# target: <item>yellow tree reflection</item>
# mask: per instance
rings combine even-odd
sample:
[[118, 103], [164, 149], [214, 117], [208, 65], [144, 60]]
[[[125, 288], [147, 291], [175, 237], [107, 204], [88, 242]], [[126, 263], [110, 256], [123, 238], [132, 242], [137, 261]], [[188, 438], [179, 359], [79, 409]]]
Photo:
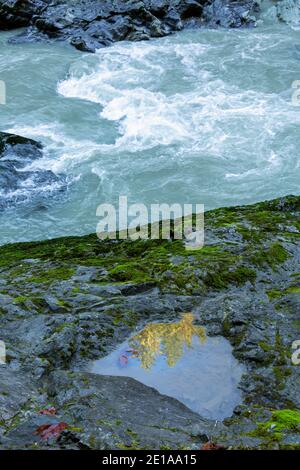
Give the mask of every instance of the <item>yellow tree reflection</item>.
[[185, 313], [179, 322], [168, 324], [150, 324], [146, 326], [144, 330], [132, 338], [129, 342], [133, 356], [139, 358], [141, 362], [141, 366], [146, 369], [150, 369], [153, 365], [158, 356], [163, 355], [166, 357], [167, 363], [170, 367], [174, 366], [183, 354], [185, 345], [191, 349], [193, 336], [197, 336], [202, 344], [206, 339], [206, 333], [204, 328], [193, 324], [194, 316], [192, 313]]

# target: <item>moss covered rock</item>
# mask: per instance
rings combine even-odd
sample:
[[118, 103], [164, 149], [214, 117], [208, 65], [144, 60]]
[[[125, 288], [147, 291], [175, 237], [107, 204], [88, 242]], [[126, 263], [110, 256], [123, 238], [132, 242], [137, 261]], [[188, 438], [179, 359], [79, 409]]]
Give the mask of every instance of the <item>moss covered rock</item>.
[[[142, 441], [143, 447], [155, 445], [155, 431], [147, 444], [145, 429], [131, 426], [137, 438], [126, 441], [118, 426], [113, 426], [111, 444], [94, 436], [87, 445], [87, 429], [93, 429], [92, 416], [88, 416], [80, 397], [72, 399], [82, 412], [79, 418], [66, 412], [70, 404], [64, 405], [61, 399], [63, 381], [56, 381], [55, 389], [50, 385], [53, 375], [60, 370], [64, 377], [68, 377], [68, 387], [75, 387], [90, 361], [104, 355], [130, 336], [132, 332], [153, 321], [167, 322], [176, 319], [184, 312], [193, 312], [198, 324], [205, 327], [209, 335], [222, 335], [230, 340], [235, 357], [245, 364], [247, 371], [240, 385], [244, 402], [219, 429], [209, 428], [215, 439], [227, 446], [235, 448], [284, 448], [298, 445], [299, 427], [297, 422], [300, 405], [300, 379], [299, 368], [292, 360], [292, 343], [300, 337], [299, 311], [300, 263], [300, 197], [291, 196], [248, 206], [219, 209], [205, 213], [205, 248], [192, 251], [186, 249], [184, 242], [176, 240], [98, 240], [96, 235], [63, 238], [38, 242], [6, 245], [0, 248], [0, 318], [1, 338], [7, 345], [7, 363], [2, 372], [16, 370], [36, 382], [35, 391], [41, 400], [51, 401], [70, 421], [73, 427], [83, 429], [77, 432], [75, 441], [96, 449], [106, 445], [116, 446], [117, 442], [130, 446]], [[156, 447], [177, 445], [192, 448], [201, 444], [201, 439], [195, 439], [190, 428], [165, 444], [160, 438], [162, 426], [158, 424]], [[10, 440], [10, 424], [0, 417], [0, 427], [5, 438]], [[20, 405], [19, 415], [24, 412], [23, 427], [33, 412]], [[24, 438], [23, 447], [33, 445]], [[144, 391], [145, 401], [151, 395]], [[85, 377], [94, 383], [97, 378]], [[118, 415], [114, 420], [127, 419]]]

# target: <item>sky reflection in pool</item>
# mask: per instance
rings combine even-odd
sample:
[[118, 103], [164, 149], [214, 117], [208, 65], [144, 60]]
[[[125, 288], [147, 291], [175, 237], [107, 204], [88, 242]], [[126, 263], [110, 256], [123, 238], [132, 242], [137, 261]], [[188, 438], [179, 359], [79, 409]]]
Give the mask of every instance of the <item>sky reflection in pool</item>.
[[238, 385], [245, 368], [233, 357], [231, 344], [223, 337], [207, 337], [204, 328], [193, 324], [193, 314], [185, 314], [178, 323], [153, 323], [148, 325], [140, 332], [125, 342], [116, 350], [107, 356], [94, 362], [92, 372], [104, 375], [126, 376], [131, 377], [149, 386], [153, 387], [163, 394], [176, 398], [194, 411], [207, 418], [221, 420], [231, 415], [235, 406], [241, 402], [241, 395]]

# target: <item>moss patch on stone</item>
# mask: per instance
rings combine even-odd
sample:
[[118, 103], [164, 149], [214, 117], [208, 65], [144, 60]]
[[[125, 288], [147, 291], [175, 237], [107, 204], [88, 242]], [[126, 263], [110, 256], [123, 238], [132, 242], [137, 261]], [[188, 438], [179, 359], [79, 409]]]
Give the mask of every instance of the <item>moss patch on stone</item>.
[[285, 409], [281, 410], [276, 410], [272, 412], [272, 416], [268, 421], [264, 422], [258, 422], [255, 430], [249, 433], [250, 436], [264, 438], [270, 441], [280, 441], [286, 431], [294, 432], [299, 434], [299, 440], [300, 438], [300, 412], [295, 410]]

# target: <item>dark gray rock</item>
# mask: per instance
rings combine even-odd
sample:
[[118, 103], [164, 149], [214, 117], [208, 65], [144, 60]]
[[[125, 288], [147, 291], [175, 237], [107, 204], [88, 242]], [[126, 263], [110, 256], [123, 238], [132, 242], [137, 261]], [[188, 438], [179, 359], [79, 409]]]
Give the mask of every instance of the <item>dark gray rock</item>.
[[116, 41], [127, 40], [137, 41], [164, 36], [187, 27], [199, 27], [205, 25], [211, 26], [236, 27], [254, 24], [251, 12], [255, 4], [254, 0], [242, 0], [238, 2], [231, 0], [126, 0], [104, 0], [100, 2], [96, 0], [39, 0], [26, 0], [22, 2], [18, 0], [0, 0], [0, 29], [11, 29], [27, 26], [27, 30], [19, 36], [13, 38], [12, 42], [43, 40], [48, 38], [60, 40], [67, 40], [78, 49], [82, 51], [93, 52], [98, 48], [109, 45]]
[[[6, 449], [46, 448], [95, 449], [158, 448], [163, 447], [176, 448], [189, 445], [196, 449], [216, 433], [224, 429], [220, 423], [216, 429], [214, 422], [203, 419], [176, 400], [160, 394], [156, 391], [130, 378], [100, 376], [86, 373], [70, 373], [63, 371], [57, 371], [49, 376], [47, 387], [48, 396], [57, 411], [56, 415], [43, 415], [39, 414], [45, 404], [43, 395], [38, 402], [34, 392], [34, 384], [19, 390], [17, 378], [13, 379], [14, 390], [10, 390], [10, 381], [4, 388], [12, 394], [10, 401], [15, 408], [2, 413], [8, 429], [4, 434], [2, 442]], [[66, 423], [68, 427], [58, 439], [43, 440], [37, 431], [41, 426], [58, 424]], [[8, 418], [13, 419], [18, 412], [20, 418], [11, 427]]]
[[27, 376], [21, 373], [7, 369], [0, 365], [0, 421], [8, 423], [19, 413], [20, 409], [29, 408], [31, 407], [33, 402], [37, 400], [38, 395], [36, 389], [36, 384]]
[[[58, 191], [62, 191], [66, 186], [66, 180], [64, 176], [56, 176], [53, 172], [41, 169], [30, 169], [30, 164], [43, 156], [41, 144], [33, 140], [11, 134], [0, 132], [0, 210], [19, 203], [36, 199], [37, 202], [41, 202], [45, 198], [52, 194], [53, 195]], [[25, 170], [28, 165], [29, 169]]]
[[226, 28], [238, 28], [246, 25], [251, 26], [255, 26], [255, 17], [253, 16], [253, 11], [256, 6], [252, 0], [229, 1], [225, 0], [215, 0], [204, 5], [203, 14], [204, 22], [211, 27], [216, 27], [220, 26]]
[[[188, 444], [197, 448], [214, 433], [214, 423], [201, 418], [175, 399], [160, 394], [152, 388], [146, 386], [131, 378], [101, 376], [85, 373], [75, 373], [71, 375], [63, 371], [57, 371], [49, 377], [48, 385], [49, 395], [53, 397], [58, 409], [65, 410], [64, 420], [79, 428], [80, 443], [93, 448], [110, 449], [131, 447], [138, 448], [159, 448], [163, 446], [175, 448]], [[192, 431], [197, 426], [197, 436], [193, 442], [191, 438]]]

